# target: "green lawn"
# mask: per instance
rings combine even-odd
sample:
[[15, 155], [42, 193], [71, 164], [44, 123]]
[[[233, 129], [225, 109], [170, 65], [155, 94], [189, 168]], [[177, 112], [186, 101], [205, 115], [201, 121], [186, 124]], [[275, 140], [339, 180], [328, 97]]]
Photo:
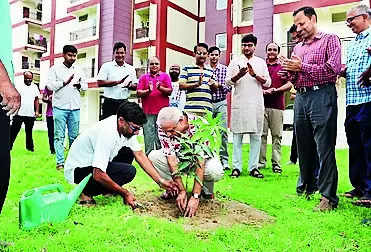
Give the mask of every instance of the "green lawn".
[[[299, 166], [283, 166], [283, 175], [272, 174], [270, 168], [263, 170], [266, 179], [258, 180], [247, 176], [245, 171], [239, 179], [232, 179], [227, 176], [215, 186], [216, 191], [233, 199], [250, 205], [264, 211], [275, 218], [275, 222], [259, 227], [241, 225], [226, 229], [222, 228], [210, 232], [198, 231], [189, 232], [184, 230], [181, 224], [150, 217], [143, 217], [134, 213], [117, 197], [106, 198], [98, 197], [98, 206], [93, 208], [83, 208], [77, 205], [73, 207], [69, 218], [63, 223], [48, 225], [29, 231], [21, 231], [18, 226], [18, 202], [23, 192], [29, 189], [52, 183], [62, 183], [68, 192], [72, 187], [65, 182], [62, 172], [56, 171], [54, 157], [49, 154], [46, 132], [34, 132], [35, 153], [27, 152], [24, 147], [24, 135], [22, 130], [17, 139], [12, 154], [11, 181], [7, 199], [0, 217], [0, 244], [11, 243], [11, 247], [0, 246], [0, 251], [145, 251], [371, 251], [371, 225], [360, 224], [364, 218], [371, 218], [371, 209], [355, 207], [346, 199], [340, 198], [338, 210], [328, 213], [315, 213], [311, 210], [318, 202], [318, 193], [313, 200], [308, 201], [303, 197], [296, 196], [295, 189]], [[348, 159], [347, 150], [336, 151], [339, 173], [339, 195], [351, 188], [348, 178]], [[136, 188], [137, 193], [153, 190], [160, 192], [156, 184], [147, 177], [142, 170], [138, 169], [137, 176], [131, 184]], [[284, 146], [282, 164], [287, 163], [290, 149]], [[244, 149], [244, 169], [247, 168], [248, 145]]]

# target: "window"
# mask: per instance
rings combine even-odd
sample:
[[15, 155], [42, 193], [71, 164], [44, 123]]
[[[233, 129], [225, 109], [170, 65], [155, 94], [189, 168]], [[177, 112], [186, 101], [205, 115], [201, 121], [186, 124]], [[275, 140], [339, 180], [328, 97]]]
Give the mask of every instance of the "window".
[[216, 3], [216, 9], [219, 10], [223, 10], [227, 8], [227, 0], [217, 0]]
[[88, 18], [88, 14], [84, 14], [86, 15], [79, 16], [79, 22], [82, 22], [87, 20]]
[[223, 34], [216, 34], [216, 39], [215, 37], [216, 45], [221, 51], [225, 51], [227, 46], [227, 38], [226, 33], [221, 33]]
[[86, 53], [81, 53], [77, 54], [77, 59], [81, 59], [86, 58]]
[[338, 22], [342, 22], [346, 20], [346, 12], [341, 12], [337, 13], [332, 13], [332, 21], [333, 23]]

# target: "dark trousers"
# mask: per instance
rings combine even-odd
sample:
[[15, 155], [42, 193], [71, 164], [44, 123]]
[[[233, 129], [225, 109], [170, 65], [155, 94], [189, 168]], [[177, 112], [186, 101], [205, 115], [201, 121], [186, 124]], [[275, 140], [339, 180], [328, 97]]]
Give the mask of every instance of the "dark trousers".
[[[109, 162], [107, 168], [106, 172], [109, 177], [117, 184], [121, 186], [130, 182], [133, 180], [136, 174], [136, 170], [135, 167], [127, 163], [115, 162]], [[102, 194], [114, 193], [95, 180], [91, 177], [83, 191], [83, 193], [90, 197]], [[76, 168], [74, 172], [74, 182], [77, 183], [81, 182], [85, 177], [93, 172], [93, 167], [85, 167], [83, 168]]]
[[290, 160], [291, 162], [296, 164], [298, 156], [297, 149], [296, 140], [296, 136], [295, 129], [293, 129], [293, 136], [292, 140], [290, 156]]
[[112, 115], [116, 115], [119, 107], [122, 102], [126, 100], [122, 99], [118, 99], [104, 98], [104, 101], [102, 105], [102, 116], [101, 120], [102, 120]]
[[46, 119], [47, 123], [48, 135], [49, 145], [50, 151], [51, 153], [55, 153], [54, 142], [54, 121], [53, 116], [47, 116]]
[[[9, 118], [4, 110], [0, 106], [0, 143], [1, 141], [0, 148], [0, 214], [2, 209], [6, 196], [8, 188], [10, 175], [10, 138], [10, 123]], [[0, 102], [2, 99], [0, 96]]]
[[294, 113], [294, 117], [298, 152], [300, 172], [304, 182], [308, 187], [315, 187], [315, 170], [317, 165], [316, 154], [318, 156], [320, 167], [319, 166], [318, 185], [320, 194], [337, 206], [338, 198], [336, 194], [338, 182], [338, 174], [335, 156], [335, 150], [337, 130], [337, 116], [338, 112], [337, 105], [337, 94], [334, 84], [328, 84], [320, 89], [313, 91], [311, 90], [304, 93], [298, 92], [295, 100]]
[[34, 145], [33, 141], [32, 132], [35, 120], [35, 117], [32, 117], [20, 116], [17, 115], [13, 117], [10, 134], [10, 149], [12, 149], [15, 140], [21, 128], [23, 122], [25, 124], [26, 144], [26, 149], [32, 151], [34, 150]]
[[[119, 100], [118, 99], [104, 98], [104, 101], [102, 107], [102, 116], [101, 120], [102, 120], [110, 116], [118, 114], [117, 113], [117, 111], [120, 105], [123, 101], [127, 101], [125, 99]], [[134, 155], [131, 149], [126, 147], [123, 147], [119, 152], [117, 156], [112, 160], [118, 162], [123, 162], [127, 160], [131, 161], [129, 162], [124, 162], [131, 164], [134, 158]]]
[[349, 173], [350, 181], [353, 187], [361, 191], [365, 197], [371, 198], [371, 102], [358, 105], [350, 105], [346, 107], [345, 131], [346, 131], [347, 140], [349, 147]]

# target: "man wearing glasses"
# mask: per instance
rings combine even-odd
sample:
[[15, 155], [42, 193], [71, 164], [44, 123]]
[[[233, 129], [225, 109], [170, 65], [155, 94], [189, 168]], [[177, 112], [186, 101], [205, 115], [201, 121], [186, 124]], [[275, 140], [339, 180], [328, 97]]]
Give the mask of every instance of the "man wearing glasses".
[[365, 77], [365, 73], [371, 64], [371, 56], [368, 50], [371, 45], [371, 31], [368, 12], [369, 8], [365, 5], [360, 5], [350, 9], [347, 14], [346, 24], [356, 35], [355, 40], [351, 42], [348, 48], [345, 74], [346, 78], [346, 111], [345, 128], [349, 149], [349, 175], [350, 181], [354, 189], [345, 193], [344, 196], [348, 198], [359, 198], [353, 204], [366, 207], [371, 207], [371, 136], [370, 132], [371, 124], [371, 89], [369, 77]]
[[137, 136], [141, 127], [146, 121], [146, 117], [139, 105], [133, 102], [124, 101], [118, 108], [117, 115], [113, 115], [97, 123], [93, 126], [82, 133], [74, 142], [69, 152], [65, 166], [65, 178], [71, 183], [78, 183], [88, 175], [92, 173], [93, 175], [84, 189], [80, 197], [80, 204], [85, 205], [95, 205], [96, 203], [92, 196], [103, 194], [119, 194], [123, 199], [124, 203], [134, 208], [136, 207], [135, 198], [130, 192], [122, 187], [133, 180], [137, 171], [134, 166], [127, 162], [115, 161], [114, 158], [122, 147], [125, 146], [131, 149], [137, 162], [154, 181], [161, 187], [175, 193], [179, 192], [173, 180], [167, 181], [161, 178], [150, 162], [145, 154], [141, 151], [141, 147], [137, 140]]
[[172, 89], [170, 76], [164, 72], [160, 72], [160, 60], [156, 57], [152, 57], [148, 60], [149, 68], [149, 73], [145, 74], [140, 77], [137, 89], [137, 96], [141, 99], [142, 107], [148, 121], [143, 125], [143, 131], [145, 146], [145, 152], [147, 156], [152, 150], [160, 148], [160, 142], [158, 138], [156, 120], [157, 122], [157, 116], [160, 110], [164, 107], [169, 106], [169, 96], [171, 95]]
[[208, 55], [208, 45], [204, 43], [199, 43], [194, 47], [195, 63], [196, 64], [184, 66], [180, 75], [179, 82], [179, 88], [186, 91], [186, 103], [184, 109], [186, 111], [200, 116], [204, 116], [206, 111], [212, 111], [212, 99], [211, 88], [215, 89], [219, 87], [219, 84], [217, 83], [213, 74], [213, 70], [205, 65]]
[[264, 108], [263, 87], [270, 87], [271, 83], [271, 79], [269, 73], [265, 60], [254, 55], [257, 42], [257, 38], [251, 34], [242, 37], [241, 44], [242, 55], [233, 59], [227, 69], [226, 82], [235, 88], [232, 98], [231, 113], [231, 130], [233, 133], [233, 164], [232, 177], [239, 177], [242, 170], [242, 140], [244, 135], [247, 134], [250, 136], [250, 147], [248, 168], [250, 176], [257, 178], [265, 177], [260, 172], [258, 168], [258, 164], [263, 127], [264, 117]]

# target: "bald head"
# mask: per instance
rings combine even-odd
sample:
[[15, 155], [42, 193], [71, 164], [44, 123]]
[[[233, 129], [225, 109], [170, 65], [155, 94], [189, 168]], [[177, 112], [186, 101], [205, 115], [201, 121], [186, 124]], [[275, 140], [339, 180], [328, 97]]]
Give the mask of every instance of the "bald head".
[[31, 85], [33, 79], [33, 75], [32, 72], [28, 71], [25, 71], [23, 75], [24, 77], [24, 81], [25, 85], [29, 86], [30, 85]]

